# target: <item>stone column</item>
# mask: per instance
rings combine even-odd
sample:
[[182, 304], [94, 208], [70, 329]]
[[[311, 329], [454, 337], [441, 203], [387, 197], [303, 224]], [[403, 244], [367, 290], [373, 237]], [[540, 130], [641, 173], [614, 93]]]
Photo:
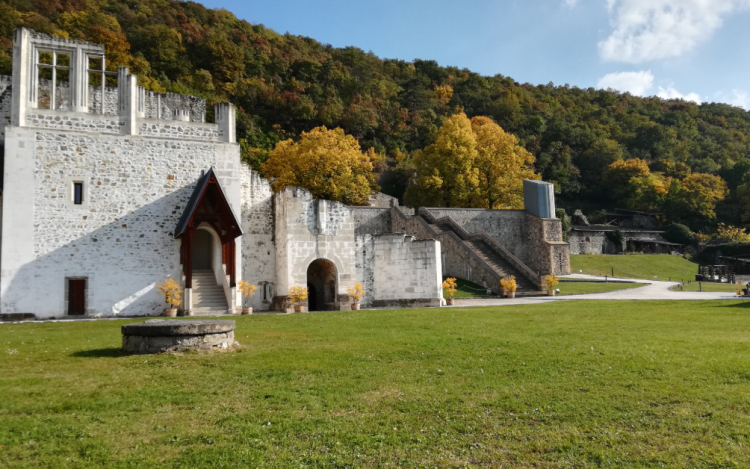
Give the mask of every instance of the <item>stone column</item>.
[[137, 115], [138, 109], [138, 97], [137, 76], [129, 74], [129, 67], [118, 67], [118, 112], [121, 122], [124, 123], [122, 132], [126, 135], [138, 135], [138, 119]]
[[32, 50], [29, 31], [23, 28], [17, 28], [14, 32], [13, 59], [12, 94], [11, 119], [10, 124], [14, 126], [26, 126], [26, 115], [28, 110], [34, 107], [36, 91], [35, 89], [36, 61]]
[[236, 143], [236, 111], [234, 105], [230, 103], [217, 103], [215, 106], [215, 121], [219, 128], [219, 139], [221, 142]]
[[[70, 110], [77, 112], [88, 112], [88, 60], [87, 55], [82, 47], [78, 46], [75, 50], [70, 52], [70, 73], [69, 77], [70, 91]], [[104, 93], [101, 100], [104, 101]]]

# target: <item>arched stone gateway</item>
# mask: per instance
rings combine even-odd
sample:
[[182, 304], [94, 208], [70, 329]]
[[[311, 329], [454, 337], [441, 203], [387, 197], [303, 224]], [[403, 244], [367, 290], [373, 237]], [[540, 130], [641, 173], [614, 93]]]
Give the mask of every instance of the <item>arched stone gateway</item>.
[[329, 260], [320, 258], [314, 261], [308, 266], [307, 273], [307, 285], [309, 290], [308, 305], [309, 311], [339, 310], [339, 301], [337, 293], [338, 289], [338, 273], [335, 264]]

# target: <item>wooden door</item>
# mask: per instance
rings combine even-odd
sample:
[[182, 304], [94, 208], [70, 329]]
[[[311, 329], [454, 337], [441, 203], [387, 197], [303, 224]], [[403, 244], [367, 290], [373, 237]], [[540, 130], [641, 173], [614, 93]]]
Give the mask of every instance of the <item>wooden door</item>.
[[86, 284], [86, 279], [68, 279], [68, 315], [84, 315], [86, 306], [85, 302]]

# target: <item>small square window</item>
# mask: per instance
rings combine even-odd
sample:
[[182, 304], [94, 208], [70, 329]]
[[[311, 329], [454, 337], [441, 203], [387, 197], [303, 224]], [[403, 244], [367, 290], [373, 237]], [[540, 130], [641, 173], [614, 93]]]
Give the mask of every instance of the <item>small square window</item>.
[[74, 182], [73, 185], [73, 198], [74, 204], [79, 205], [83, 204], [83, 183], [81, 182]]

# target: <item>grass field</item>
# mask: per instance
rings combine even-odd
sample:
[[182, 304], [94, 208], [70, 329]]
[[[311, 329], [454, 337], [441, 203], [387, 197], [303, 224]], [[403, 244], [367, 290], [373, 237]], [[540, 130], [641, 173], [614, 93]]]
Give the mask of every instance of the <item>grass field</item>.
[[749, 467], [750, 434], [750, 310], [745, 302], [637, 302], [570, 302], [543, 305], [357, 312], [237, 317], [237, 339], [245, 346], [237, 353], [125, 356], [119, 353], [121, 321], [61, 323], [0, 324], [0, 467], [411, 467], [620, 467]]
[[[480, 285], [474, 283], [467, 280], [461, 279], [456, 279], [456, 282], [458, 291], [455, 293], [454, 298], [481, 298], [493, 296], [498, 296], [496, 295], [487, 295], [486, 289]], [[445, 292], [444, 295], [445, 298]]]
[[610, 283], [596, 282], [574, 281], [568, 281], [567, 280], [559, 283], [556, 288], [560, 289], [560, 295], [582, 294], [591, 293], [599, 293], [615, 291], [636, 288], [643, 286], [645, 284], [633, 283]]
[[574, 255], [570, 256], [572, 273], [578, 273], [581, 269], [583, 274], [598, 275], [611, 275], [613, 267], [615, 276], [621, 278], [652, 279], [657, 276], [659, 280], [666, 280], [670, 278], [674, 281], [693, 280], [698, 271], [697, 265], [679, 256], [665, 255]]
[[692, 283], [686, 283], [684, 286], [671, 288], [672, 290], [679, 291], [696, 292], [701, 291], [701, 287], [703, 292], [736, 292], [737, 286], [733, 284], [720, 283], [710, 282], [701, 282], [702, 288], [698, 282], [693, 281]]

